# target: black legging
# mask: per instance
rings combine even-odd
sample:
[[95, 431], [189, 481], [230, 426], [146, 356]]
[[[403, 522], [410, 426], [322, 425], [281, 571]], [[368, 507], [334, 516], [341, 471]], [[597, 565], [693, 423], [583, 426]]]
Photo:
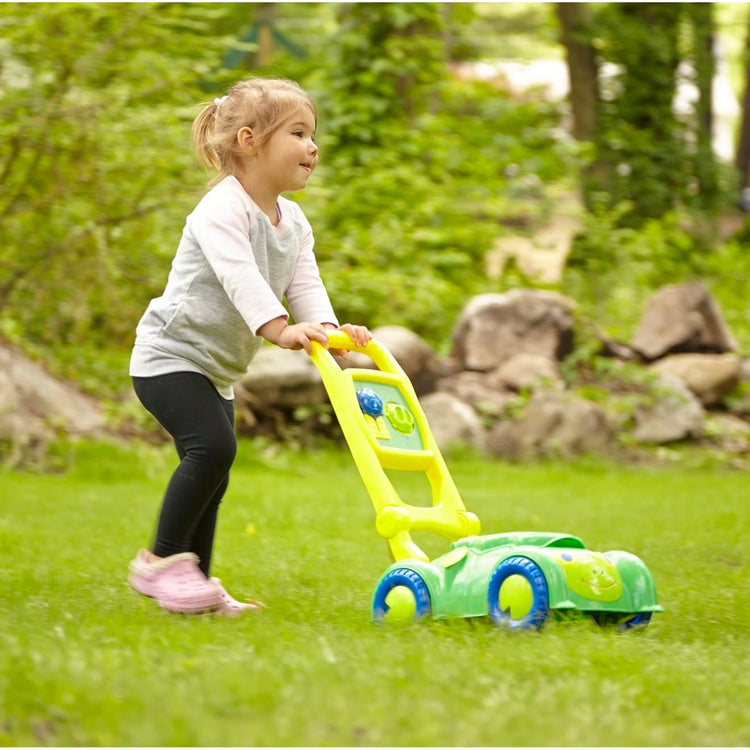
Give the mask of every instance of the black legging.
[[234, 402], [223, 398], [206, 376], [192, 372], [178, 372], [165, 375], [133, 378], [135, 392], [145, 407], [172, 436], [181, 461], [169, 481], [160, 511], [153, 553], [161, 557], [183, 552], [193, 552], [200, 558], [200, 569], [209, 574], [218, 509], [229, 482], [229, 471], [236, 455], [237, 445], [234, 429]]

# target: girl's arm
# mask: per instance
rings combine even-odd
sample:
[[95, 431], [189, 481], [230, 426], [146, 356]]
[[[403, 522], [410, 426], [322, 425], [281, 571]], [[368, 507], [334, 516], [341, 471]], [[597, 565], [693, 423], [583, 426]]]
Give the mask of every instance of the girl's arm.
[[312, 354], [311, 340], [317, 341], [328, 348], [328, 338], [323, 324], [306, 322], [289, 325], [285, 316], [281, 316], [268, 321], [257, 330], [257, 334], [262, 336], [272, 343], [287, 349], [297, 349], [304, 348], [308, 354]]
[[[294, 276], [285, 296], [292, 312], [296, 320], [323, 320], [323, 328], [334, 329], [338, 328], [329, 297], [321, 278], [313, 250], [314, 241], [311, 228], [303, 240]], [[347, 323], [340, 326], [358, 346], [365, 346], [372, 337], [367, 327]], [[344, 350], [333, 350], [333, 353], [348, 358], [349, 351]]]

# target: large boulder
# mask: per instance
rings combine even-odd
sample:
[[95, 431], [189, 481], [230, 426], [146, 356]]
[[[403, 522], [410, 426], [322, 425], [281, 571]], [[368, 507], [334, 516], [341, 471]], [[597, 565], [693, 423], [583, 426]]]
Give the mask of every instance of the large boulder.
[[0, 440], [10, 446], [9, 461], [12, 465], [39, 459], [43, 456], [49, 442], [62, 432], [71, 437], [93, 437], [105, 434], [107, 429], [102, 409], [95, 400], [82, 392], [73, 385], [54, 376], [41, 364], [31, 360], [13, 345], [0, 340]]
[[705, 436], [721, 450], [736, 454], [750, 454], [750, 423], [732, 414], [714, 413], [706, 419], [704, 431]]
[[637, 405], [633, 411], [635, 425], [632, 434], [635, 442], [647, 444], [663, 444], [701, 436], [706, 413], [700, 402], [678, 377], [664, 374], [659, 377], [659, 396]]
[[570, 299], [556, 293], [529, 289], [522, 289], [500, 294], [484, 294], [472, 298], [463, 310], [453, 335], [452, 356], [459, 370], [489, 371], [496, 369], [521, 352], [540, 354], [552, 359], [561, 360], [572, 350], [574, 321], [573, 316], [575, 305]]
[[481, 420], [472, 407], [451, 394], [444, 392], [434, 392], [420, 399], [420, 403], [430, 426], [433, 437], [442, 450], [458, 444], [467, 444], [480, 450], [484, 449], [485, 434]]
[[604, 450], [610, 443], [613, 430], [605, 411], [593, 402], [555, 390], [534, 392], [519, 419], [499, 421], [490, 431], [487, 437], [487, 449], [491, 454], [512, 460], [541, 456], [571, 456], [577, 454]]
[[687, 353], [670, 355], [652, 364], [651, 369], [661, 374], [669, 374], [678, 378], [707, 406], [719, 404], [726, 395], [740, 382], [741, 370], [741, 359], [735, 354], [691, 354]]
[[631, 343], [632, 347], [648, 360], [654, 360], [671, 353], [687, 352], [710, 353], [723, 353], [737, 350], [737, 345], [725, 322], [719, 306], [701, 281], [683, 284], [668, 285], [661, 288], [648, 300], [642, 318]]
[[242, 392], [249, 394], [253, 401], [268, 404], [273, 404], [282, 408], [319, 403], [325, 399], [325, 393], [320, 374], [310, 358], [303, 350], [291, 350], [273, 346], [263, 346], [254, 359], [246, 375], [240, 382]]
[[731, 409], [735, 414], [750, 418], [750, 359], [743, 359], [740, 362], [740, 377], [738, 387], [732, 394], [731, 405]]
[[299, 406], [310, 406], [326, 402], [327, 398], [320, 374], [310, 358], [303, 350], [290, 350], [272, 346], [263, 346], [254, 359], [245, 377], [234, 386], [235, 404], [240, 423], [248, 427], [253, 427], [265, 418], [276, 419], [279, 414], [290, 411]]
[[449, 393], [470, 405], [478, 412], [487, 415], [492, 418], [499, 418], [509, 405], [519, 400], [519, 396], [513, 392], [499, 389], [488, 381], [493, 374], [467, 370], [449, 375], [441, 379], [438, 383], [438, 391]]
[[488, 379], [489, 385], [502, 389], [516, 392], [537, 387], [545, 387], [562, 388], [563, 383], [558, 362], [546, 355], [529, 352], [520, 352], [513, 356], [489, 374]]

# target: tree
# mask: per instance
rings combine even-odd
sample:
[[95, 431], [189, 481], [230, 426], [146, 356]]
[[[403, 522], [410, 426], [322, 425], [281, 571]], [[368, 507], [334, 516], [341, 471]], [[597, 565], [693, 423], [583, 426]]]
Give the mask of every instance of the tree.
[[[506, 223], [532, 222], [531, 214], [548, 209], [544, 188], [567, 172], [571, 160], [569, 143], [554, 134], [562, 116], [557, 106], [542, 102], [521, 103], [491, 85], [455, 80], [448, 74], [443, 23], [461, 23], [467, 15], [447, 17], [436, 3], [351, 3], [338, 6], [339, 25], [330, 39], [327, 59], [311, 80], [319, 87], [321, 163], [316, 180], [301, 199], [316, 231], [316, 248], [324, 278], [336, 301], [340, 317], [373, 325], [405, 324], [433, 342], [441, 341], [470, 295], [487, 289], [485, 255]], [[515, 203], [523, 203], [520, 220]]]
[[197, 190], [204, 177], [193, 170], [189, 130], [198, 102], [207, 98], [200, 84], [216, 75], [227, 39], [215, 33], [216, 26], [231, 10], [209, 4], [5, 4], [2, 17], [3, 37], [0, 49], [0, 155], [0, 233], [4, 239], [0, 267], [0, 327], [9, 336], [59, 344], [84, 338], [99, 342], [132, 338], [133, 318], [164, 281], [164, 267], [173, 251], [192, 187]]
[[[570, 97], [573, 120], [573, 135], [579, 141], [594, 143], [599, 135], [600, 106], [599, 68], [593, 37], [591, 5], [584, 3], [556, 3], [556, 11], [561, 33], [561, 41], [565, 49], [569, 75]], [[606, 181], [607, 167], [598, 156], [594, 155], [590, 162], [583, 167], [581, 175], [583, 199], [588, 208], [593, 210], [594, 206], [591, 199], [592, 192]]]
[[566, 3], [556, 3], [556, 8], [561, 30], [561, 41], [566, 51], [570, 88], [570, 96], [573, 118], [573, 133], [575, 138], [582, 141], [593, 141], [598, 131], [598, 109], [600, 97], [598, 79], [599, 73], [590, 25], [591, 14], [589, 4], [576, 2]]
[[562, 116], [555, 103], [518, 101], [487, 84], [455, 80], [446, 69], [451, 57], [470, 49], [459, 27], [473, 15], [467, 7], [449, 13], [435, 3], [275, 4], [275, 28], [305, 56], [275, 44], [270, 66], [243, 70], [257, 46], [249, 36], [262, 20], [257, 4], [69, 4], [7, 5], [0, 20], [0, 228], [4, 245], [0, 260], [0, 333], [57, 360], [67, 357], [66, 375], [88, 374], [87, 385], [101, 389], [96, 372], [112, 378], [105, 359], [112, 354], [122, 380], [135, 325], [149, 299], [161, 293], [185, 217], [202, 193], [209, 175], [195, 170], [188, 131], [201, 102], [212, 99], [238, 78], [256, 74], [288, 75], [312, 92], [318, 106], [322, 161], [308, 190], [298, 196], [315, 229], [316, 251], [340, 317], [372, 324], [401, 323], [438, 343], [453, 324], [457, 312], [473, 293], [499, 288], [484, 272], [484, 257], [504, 225], [529, 225], [552, 205], [545, 188], [570, 171], [571, 143], [556, 134]]
[[717, 182], [716, 165], [713, 155], [712, 145], [713, 129], [713, 81], [715, 69], [714, 47], [715, 43], [715, 25], [711, 3], [697, 2], [686, 5], [686, 12], [692, 29], [692, 55], [696, 86], [698, 95], [695, 105], [695, 121], [693, 126], [695, 134], [695, 175], [699, 192], [705, 205], [711, 205], [717, 194]]
[[337, 159], [344, 149], [355, 164], [366, 162], [371, 149], [380, 147], [390, 138], [395, 124], [414, 128], [416, 117], [427, 109], [437, 83], [445, 74], [444, 38], [442, 34], [442, 18], [437, 3], [342, 3], [337, 6], [338, 25], [333, 45], [335, 75], [329, 79], [330, 122], [331, 146], [336, 149]]
[[607, 59], [619, 66], [619, 72], [614, 78], [607, 97], [602, 103], [602, 127], [598, 141], [598, 150], [610, 167], [609, 186], [614, 202], [630, 199], [637, 217], [659, 217], [673, 207], [685, 169], [685, 150], [672, 109], [679, 56], [677, 47], [680, 6], [675, 4], [622, 4], [608, 6], [605, 26], [607, 34], [606, 49]]
[[745, 45], [745, 86], [742, 107], [742, 115], [736, 159], [736, 165], [739, 173], [740, 187], [743, 193], [742, 202], [744, 211], [750, 210], [750, 161], [750, 18], [749, 16]]
[[[576, 137], [594, 143], [592, 164], [584, 175], [584, 188], [588, 206], [603, 202], [611, 208], [627, 200], [633, 208], [623, 216], [625, 220], [636, 224], [648, 218], [657, 218], [680, 205], [712, 208], [717, 194], [716, 167], [711, 147], [713, 52], [713, 20], [711, 3], [613, 3], [596, 6], [560, 3], [556, 6], [562, 40], [567, 52]], [[692, 116], [681, 122], [672, 109], [682, 63], [689, 63], [699, 93]], [[603, 76], [604, 64], [608, 62], [613, 73]], [[689, 29], [688, 42], [681, 30]]]

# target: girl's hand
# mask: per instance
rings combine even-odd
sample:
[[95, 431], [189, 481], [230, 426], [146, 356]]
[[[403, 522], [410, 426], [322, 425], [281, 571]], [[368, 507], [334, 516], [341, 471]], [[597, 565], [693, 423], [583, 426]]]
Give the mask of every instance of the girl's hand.
[[308, 354], [312, 353], [311, 341], [316, 340], [328, 349], [328, 337], [322, 324], [314, 323], [300, 323], [288, 325], [285, 318], [277, 318], [261, 326], [256, 332], [272, 343], [282, 348], [289, 349], [304, 349]]
[[[356, 325], [347, 323], [340, 326], [339, 329], [347, 333], [354, 343], [358, 346], [364, 347], [372, 339], [372, 335], [368, 328], [364, 326]], [[346, 358], [350, 355], [348, 350], [331, 349], [331, 353]]]
[[347, 333], [357, 346], [366, 346], [372, 338], [372, 335], [368, 328], [364, 326], [346, 323], [340, 326], [340, 329]]

